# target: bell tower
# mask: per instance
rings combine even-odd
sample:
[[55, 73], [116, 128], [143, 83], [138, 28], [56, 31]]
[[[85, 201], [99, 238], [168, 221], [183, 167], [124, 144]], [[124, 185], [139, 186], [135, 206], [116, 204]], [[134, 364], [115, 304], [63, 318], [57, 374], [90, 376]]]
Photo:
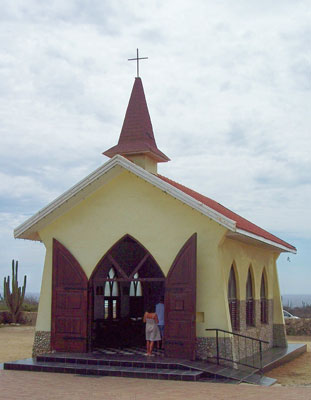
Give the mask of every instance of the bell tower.
[[127, 109], [118, 143], [117, 145], [105, 151], [103, 154], [111, 158], [116, 154], [120, 154], [136, 164], [152, 173], [157, 173], [157, 163], [171, 161], [168, 157], [158, 149], [154, 136], [152, 125], [147, 105], [142, 82], [140, 77], [136, 77]]
[[139, 58], [137, 49], [137, 58], [129, 60], [137, 60], [137, 76], [135, 80], [127, 109], [119, 139], [118, 144], [105, 151], [103, 154], [111, 158], [117, 154], [120, 154], [141, 167], [152, 173], [157, 173], [157, 163], [171, 161], [168, 157], [158, 149], [154, 136], [152, 125], [145, 96], [141, 78], [139, 76]]

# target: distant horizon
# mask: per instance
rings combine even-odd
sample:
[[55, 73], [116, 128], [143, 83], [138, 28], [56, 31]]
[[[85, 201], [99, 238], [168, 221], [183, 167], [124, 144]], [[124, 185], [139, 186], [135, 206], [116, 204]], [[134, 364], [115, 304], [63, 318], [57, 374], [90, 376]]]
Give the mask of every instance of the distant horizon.
[[[293, 308], [298, 307], [311, 306], [311, 294], [281, 294], [282, 307], [287, 308]], [[30, 298], [34, 298], [39, 301], [40, 299], [40, 292], [36, 292], [32, 291], [29, 292], [28, 293], [26, 289], [25, 297], [26, 299], [30, 297]], [[0, 291], [1, 296], [3, 296], [3, 291]]]
[[[286, 296], [294, 296], [298, 297], [305, 296], [311, 296], [311, 292], [309, 293], [300, 293], [302, 294], [296, 293], [281, 293], [281, 297]], [[27, 289], [25, 295], [36, 295], [40, 296], [40, 291], [27, 291]], [[3, 290], [0, 290], [0, 294], [3, 295]]]

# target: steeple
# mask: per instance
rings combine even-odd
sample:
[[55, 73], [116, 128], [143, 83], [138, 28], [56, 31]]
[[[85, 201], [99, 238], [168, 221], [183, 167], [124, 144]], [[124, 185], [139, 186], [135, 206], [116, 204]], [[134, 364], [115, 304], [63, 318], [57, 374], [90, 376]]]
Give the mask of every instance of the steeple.
[[157, 173], [157, 163], [162, 162], [166, 162], [170, 160], [167, 156], [158, 149], [154, 136], [152, 125], [147, 105], [142, 82], [140, 77], [136, 77], [127, 109], [118, 143], [117, 145], [107, 150], [103, 154], [111, 158], [115, 155], [119, 154], [127, 158], [138, 165], [146, 169], [150, 172]]

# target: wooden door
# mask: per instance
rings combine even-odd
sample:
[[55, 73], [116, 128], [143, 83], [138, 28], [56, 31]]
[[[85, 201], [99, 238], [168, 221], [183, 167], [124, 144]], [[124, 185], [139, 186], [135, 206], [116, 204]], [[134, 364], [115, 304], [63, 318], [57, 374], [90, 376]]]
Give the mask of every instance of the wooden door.
[[52, 320], [51, 343], [52, 350], [70, 352], [87, 352], [87, 296], [88, 280], [85, 274], [77, 260], [73, 256], [61, 243], [54, 239], [53, 242], [53, 270], [52, 293]]
[[176, 257], [171, 267], [166, 279], [165, 302], [165, 355], [169, 357], [191, 359], [195, 359], [196, 324], [196, 244], [197, 234], [195, 232], [184, 245]]

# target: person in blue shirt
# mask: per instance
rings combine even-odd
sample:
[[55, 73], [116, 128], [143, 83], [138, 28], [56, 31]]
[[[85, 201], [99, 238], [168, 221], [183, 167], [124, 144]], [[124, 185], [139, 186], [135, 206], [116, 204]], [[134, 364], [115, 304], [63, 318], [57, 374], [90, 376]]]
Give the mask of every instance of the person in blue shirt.
[[158, 326], [160, 331], [161, 337], [161, 341], [158, 341], [157, 343], [158, 349], [164, 348], [163, 347], [164, 329], [164, 297], [162, 296], [159, 301], [156, 305], [156, 312], [158, 319]]

